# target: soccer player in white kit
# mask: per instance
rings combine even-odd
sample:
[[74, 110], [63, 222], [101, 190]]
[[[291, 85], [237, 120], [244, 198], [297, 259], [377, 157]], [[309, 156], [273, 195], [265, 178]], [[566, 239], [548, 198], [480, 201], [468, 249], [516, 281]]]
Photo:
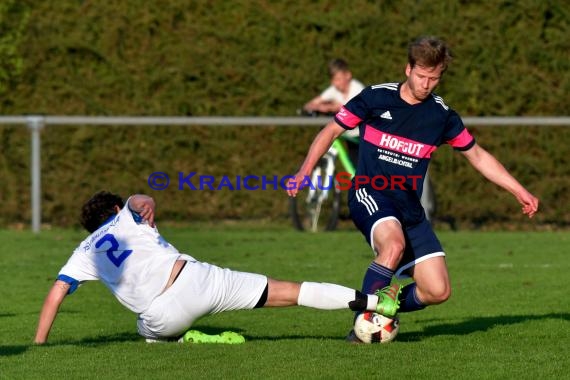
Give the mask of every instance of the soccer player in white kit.
[[297, 305], [329, 310], [339, 309], [382, 311], [378, 309], [379, 299], [377, 295], [366, 295], [356, 290], [335, 284], [308, 282], [299, 283], [272, 279], [263, 275], [234, 271], [198, 261], [189, 255], [183, 254], [161, 237], [154, 223], [155, 203], [151, 197], [139, 194], [131, 196], [124, 205], [120, 196], [107, 192], [98, 192], [82, 208], [82, 224], [91, 234], [82, 242], [62, 268], [42, 307], [34, 343], [41, 344], [46, 342], [59, 308], [66, 296], [74, 292], [81, 283], [92, 280], [101, 280], [122, 305], [138, 315], [137, 323], [138, 331], [147, 341], [177, 339], [188, 342], [241, 343], [246, 340], [238, 333], [228, 332], [213, 336], [189, 329], [194, 321], [205, 315], [234, 310]]

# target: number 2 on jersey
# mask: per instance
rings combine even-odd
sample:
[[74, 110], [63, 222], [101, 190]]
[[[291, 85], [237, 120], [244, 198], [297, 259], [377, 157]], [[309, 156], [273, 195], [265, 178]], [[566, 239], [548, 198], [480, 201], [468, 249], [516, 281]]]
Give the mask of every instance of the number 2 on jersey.
[[131, 250], [123, 250], [121, 254], [116, 257], [115, 252], [119, 252], [118, 247], [119, 249], [119, 244], [114, 235], [110, 234], [106, 234], [100, 239], [96, 242], [95, 247], [100, 248], [105, 242], [109, 242], [111, 246], [107, 249], [106, 254], [110, 260], [116, 267], [120, 267], [123, 262], [133, 251]]

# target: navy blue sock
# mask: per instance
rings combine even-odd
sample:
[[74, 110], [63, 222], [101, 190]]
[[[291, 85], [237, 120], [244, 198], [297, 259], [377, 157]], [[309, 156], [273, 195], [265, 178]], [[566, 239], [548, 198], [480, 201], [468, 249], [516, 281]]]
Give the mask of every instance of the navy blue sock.
[[419, 310], [423, 309], [427, 306], [418, 300], [416, 293], [416, 283], [410, 283], [403, 288], [399, 296], [400, 304], [399, 312], [410, 312]]
[[362, 288], [362, 292], [366, 294], [374, 294], [376, 290], [383, 288], [390, 285], [392, 278], [394, 274], [394, 271], [377, 263], [373, 261], [366, 272], [363, 281]]

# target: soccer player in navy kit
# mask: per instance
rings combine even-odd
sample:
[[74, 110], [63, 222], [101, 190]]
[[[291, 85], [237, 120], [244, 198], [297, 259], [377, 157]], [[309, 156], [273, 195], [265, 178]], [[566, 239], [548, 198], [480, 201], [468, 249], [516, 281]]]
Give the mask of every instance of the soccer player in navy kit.
[[[445, 104], [442, 98], [432, 93], [452, 58], [444, 41], [434, 37], [423, 36], [412, 42], [408, 49], [408, 62], [405, 69], [406, 81], [402, 83], [386, 83], [368, 87], [346, 104], [316, 137], [294, 181], [300, 184], [305, 175], [309, 175], [317, 161], [328, 149], [334, 140], [346, 130], [360, 127], [360, 149], [356, 175], [349, 191], [349, 207], [354, 223], [364, 235], [376, 255], [365, 274], [362, 287], [364, 293], [377, 292], [384, 299], [387, 317], [393, 316], [397, 312], [408, 312], [422, 309], [426, 306], [445, 302], [452, 293], [443, 249], [426, 218], [420, 203], [423, 180], [432, 152], [445, 142], [464, 155], [475, 169], [490, 181], [511, 192], [522, 206], [522, 212], [531, 217], [538, 211], [538, 199], [525, 189], [503, 166], [496, 158], [479, 146], [464, 126], [459, 115]], [[401, 277], [410, 276], [416, 281], [402, 288], [396, 284], [389, 286], [394, 275]], [[299, 189], [289, 184], [288, 194], [294, 197]], [[353, 334], [348, 339], [355, 342]]]

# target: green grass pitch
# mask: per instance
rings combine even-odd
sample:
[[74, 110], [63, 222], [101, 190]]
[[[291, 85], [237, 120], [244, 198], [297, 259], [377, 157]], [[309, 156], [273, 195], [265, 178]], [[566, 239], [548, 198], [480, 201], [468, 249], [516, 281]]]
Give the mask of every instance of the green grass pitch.
[[[246, 336], [247, 342], [238, 346], [163, 344], [147, 344], [136, 333], [135, 316], [122, 307], [100, 283], [87, 283], [63, 303], [47, 346], [31, 345], [42, 302], [58, 271], [85, 233], [73, 230], [50, 230], [34, 236], [31, 232], [0, 231], [0, 379], [55, 379], [80, 378], [147, 379], [208, 378], [344, 379], [365, 378], [390, 379], [568, 379], [570, 335], [570, 262], [568, 255], [570, 236], [567, 232], [440, 232], [439, 236], [445, 248], [454, 293], [447, 303], [414, 313], [401, 314], [401, 329], [396, 341], [385, 345], [350, 345], [343, 340], [351, 325], [352, 313], [348, 311], [320, 311], [300, 307], [231, 312], [204, 318], [194, 326], [206, 332], [237, 331]], [[299, 233], [288, 228], [226, 225], [191, 225], [184, 228], [177, 227], [161, 228], [162, 235], [179, 249], [201, 260], [235, 269], [262, 273], [281, 279], [333, 282], [359, 288], [362, 276], [372, 257], [371, 252], [358, 232], [351, 231], [317, 234]]]

